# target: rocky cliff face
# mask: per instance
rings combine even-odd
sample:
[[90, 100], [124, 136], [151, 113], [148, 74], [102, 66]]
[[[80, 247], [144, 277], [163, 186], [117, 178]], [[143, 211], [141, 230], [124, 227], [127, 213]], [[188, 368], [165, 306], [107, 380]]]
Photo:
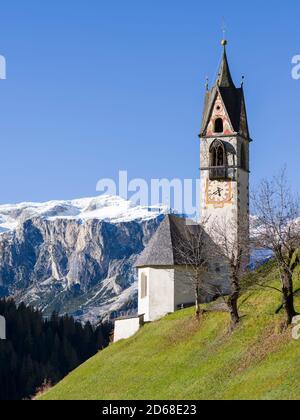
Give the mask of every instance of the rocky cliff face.
[[165, 209], [156, 209], [134, 208], [127, 202], [116, 197], [80, 200], [69, 202], [54, 202], [41, 205], [25, 204], [14, 206], [0, 206], [0, 227], [2, 231], [0, 238], [0, 296], [13, 296], [18, 302], [22, 301], [41, 309], [47, 316], [54, 310], [62, 314], [69, 313], [83, 320], [94, 322], [101, 318], [135, 310], [137, 301], [136, 272], [134, 265], [138, 257], [156, 230], [164, 216]]

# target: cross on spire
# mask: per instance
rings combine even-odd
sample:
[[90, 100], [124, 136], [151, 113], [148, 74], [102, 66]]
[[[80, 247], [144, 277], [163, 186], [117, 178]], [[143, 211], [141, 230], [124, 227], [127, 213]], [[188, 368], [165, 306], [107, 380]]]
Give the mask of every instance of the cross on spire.
[[223, 16], [222, 24], [222, 28], [223, 40], [226, 40], [226, 32], [227, 28], [225, 19]]

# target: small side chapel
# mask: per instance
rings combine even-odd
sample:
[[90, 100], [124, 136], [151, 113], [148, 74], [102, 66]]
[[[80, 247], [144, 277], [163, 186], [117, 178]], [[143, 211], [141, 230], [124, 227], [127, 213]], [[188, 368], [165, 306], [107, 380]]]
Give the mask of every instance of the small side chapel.
[[[239, 239], [243, 234], [243, 242], [249, 240], [249, 171], [250, 165], [249, 152], [251, 140], [248, 125], [243, 85], [243, 80], [240, 87], [236, 87], [232, 78], [227, 57], [227, 40], [222, 40], [223, 54], [217, 78], [211, 89], [206, 85], [205, 101], [200, 136], [201, 196], [201, 219], [198, 228], [201, 229], [201, 221], [208, 220], [212, 227], [219, 220], [229, 219], [233, 221], [234, 230], [233, 234]], [[186, 272], [176, 255], [176, 241], [181, 232], [189, 226], [185, 219], [173, 216], [167, 216], [161, 224], [156, 233], [140, 257], [137, 262], [138, 278], [138, 316], [134, 317], [116, 319], [115, 324], [115, 341], [133, 336], [143, 323], [155, 321], [181, 308], [192, 304], [195, 300], [193, 287], [186, 282], [184, 278]], [[216, 272], [215, 285], [224, 295], [230, 292], [229, 280], [223, 275]], [[208, 296], [203, 296], [203, 301], [207, 300]]]

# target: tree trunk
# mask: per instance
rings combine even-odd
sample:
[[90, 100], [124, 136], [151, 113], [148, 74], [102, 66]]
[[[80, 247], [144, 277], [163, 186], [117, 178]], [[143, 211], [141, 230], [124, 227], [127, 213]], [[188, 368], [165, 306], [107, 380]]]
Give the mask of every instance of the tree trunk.
[[233, 331], [237, 326], [240, 320], [240, 318], [238, 308], [238, 301], [240, 294], [239, 280], [234, 275], [233, 278], [231, 288], [232, 290], [227, 302], [231, 318], [231, 331]]
[[196, 291], [195, 296], [195, 313], [197, 320], [201, 320], [200, 319], [202, 315], [202, 312], [200, 304], [200, 300], [199, 293], [200, 292]]
[[295, 308], [294, 305], [293, 282], [292, 275], [287, 269], [284, 269], [284, 271], [282, 275], [282, 282], [283, 286], [282, 290], [283, 294], [283, 307], [286, 313], [286, 322], [287, 326], [291, 325], [292, 323], [293, 318], [296, 314]]

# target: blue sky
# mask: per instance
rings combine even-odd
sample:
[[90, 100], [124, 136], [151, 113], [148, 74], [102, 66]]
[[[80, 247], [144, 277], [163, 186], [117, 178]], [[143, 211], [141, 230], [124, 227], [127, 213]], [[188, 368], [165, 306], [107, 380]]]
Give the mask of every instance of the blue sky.
[[96, 195], [95, 186], [99, 178], [116, 178], [119, 170], [128, 170], [130, 178], [197, 178], [199, 165], [199, 134], [206, 74], [213, 80], [221, 54], [222, 18], [227, 22], [228, 54], [233, 75], [237, 84], [245, 74], [245, 86], [251, 134], [255, 141], [252, 145], [252, 184], [256, 183], [263, 177], [277, 172], [286, 163], [290, 178], [295, 189], [299, 190], [299, 104], [300, 82], [291, 79], [292, 57], [300, 52], [299, 32], [300, 4], [297, 0], [264, 2], [255, 0], [238, 4], [236, 0], [207, 2], [196, 0], [87, 0], [42, 1], [38, 0], [11, 0], [2, 3], [0, 19], [0, 53], [7, 59], [7, 80], [0, 81], [1, 177], [0, 202], [39, 201]]

